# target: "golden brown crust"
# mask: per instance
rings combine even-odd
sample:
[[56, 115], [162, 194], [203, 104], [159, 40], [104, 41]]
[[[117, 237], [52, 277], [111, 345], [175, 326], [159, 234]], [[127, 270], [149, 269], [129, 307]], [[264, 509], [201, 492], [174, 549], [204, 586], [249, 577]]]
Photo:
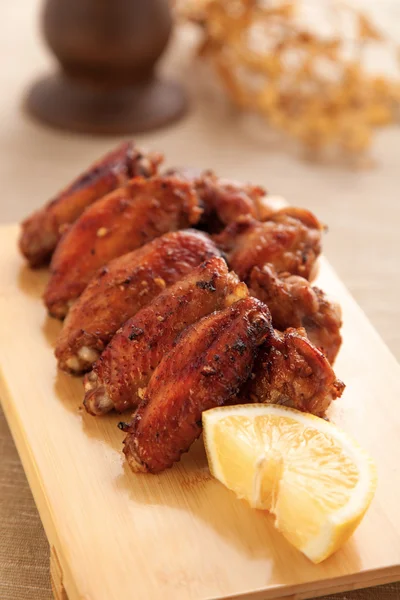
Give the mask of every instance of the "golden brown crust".
[[248, 215], [260, 220], [260, 204], [266, 193], [263, 188], [230, 180], [219, 178], [211, 173], [208, 173], [197, 179], [195, 183], [196, 190], [202, 200], [204, 207], [204, 218], [207, 230], [215, 232], [244, 215]]
[[200, 227], [210, 233], [220, 232], [224, 227], [241, 216], [248, 215], [260, 220], [264, 220], [266, 214], [270, 214], [275, 211], [269, 208], [266, 200], [266, 191], [262, 187], [217, 177], [211, 170], [203, 171], [192, 168], [176, 168], [167, 170], [166, 174], [177, 176], [192, 182], [194, 185], [204, 211], [200, 223]]
[[205, 260], [220, 253], [206, 234], [190, 230], [166, 234], [157, 238], [145, 246], [112, 261], [98, 272], [69, 312], [60, 335], [57, 341], [56, 354], [61, 368], [73, 372], [86, 371], [97, 358], [116, 331], [122, 324], [167, 287], [175, 282]]
[[204, 410], [224, 404], [237, 394], [239, 389], [250, 374], [257, 347], [272, 333], [269, 311], [265, 305], [253, 298], [247, 298], [237, 302], [230, 307], [207, 316], [185, 330], [172, 350], [163, 359], [152, 376], [143, 401], [139, 407], [126, 437], [124, 452], [133, 470], [143, 470], [156, 473], [173, 465], [201, 433], [201, 415]]
[[323, 416], [332, 401], [341, 395], [345, 386], [336, 376], [325, 355], [314, 346], [308, 339], [304, 329], [288, 329], [282, 334], [276, 332], [275, 337], [269, 339], [261, 348], [251, 376], [241, 392], [239, 400], [243, 402], [249, 401], [287, 405], [303, 411], [310, 412], [318, 416]]
[[155, 153], [145, 153], [139, 149], [131, 142], [127, 142], [120, 145], [93, 164], [89, 168], [42, 208], [23, 221], [20, 242], [20, 249], [33, 268], [46, 263], [51, 256], [65, 228], [76, 220], [82, 213], [86, 207], [113, 190], [123, 185], [130, 179], [137, 176], [149, 177], [157, 173], [158, 166], [162, 160], [162, 155]]
[[228, 265], [246, 282], [254, 266], [263, 266], [269, 263], [273, 265], [277, 272], [285, 271], [293, 274], [300, 275], [308, 279], [312, 276], [316, 260], [321, 251], [321, 226], [314, 216], [309, 211], [298, 209], [284, 209], [274, 212], [264, 223], [249, 216], [241, 217], [226, 227], [224, 231], [214, 237], [216, 243], [227, 253]]
[[304, 327], [311, 342], [324, 353], [332, 364], [336, 357], [342, 342], [340, 331], [342, 324], [340, 307], [336, 303], [329, 301], [323, 291], [316, 287], [311, 286], [309, 281], [299, 276], [295, 276], [288, 273], [282, 273], [278, 275], [272, 265], [266, 265], [262, 268], [256, 267], [252, 270], [249, 281], [250, 293], [267, 304], [271, 312], [274, 327], [280, 330], [284, 330], [290, 327]]
[[221, 309], [248, 295], [247, 287], [238, 280], [237, 276], [229, 272], [225, 261], [219, 257], [214, 257], [203, 263], [156, 297], [150, 304], [140, 310], [134, 317], [130, 318], [116, 334], [99, 359], [93, 366], [93, 370], [85, 378], [84, 384], [86, 393], [84, 403], [86, 410], [92, 414], [103, 414], [114, 407], [121, 412], [140, 403], [153, 372], [163, 357], [171, 348], [177, 336], [188, 326], [214, 311]]
[[155, 177], [150, 179], [134, 178], [128, 184], [109, 194], [88, 208], [64, 235], [55, 252], [51, 264], [51, 275], [44, 296], [45, 302], [51, 315], [61, 318], [65, 316], [71, 303], [77, 299], [98, 269], [114, 258], [131, 251], [143, 245], [166, 232], [181, 229], [197, 222], [201, 214], [197, 197], [189, 183], [180, 179]]

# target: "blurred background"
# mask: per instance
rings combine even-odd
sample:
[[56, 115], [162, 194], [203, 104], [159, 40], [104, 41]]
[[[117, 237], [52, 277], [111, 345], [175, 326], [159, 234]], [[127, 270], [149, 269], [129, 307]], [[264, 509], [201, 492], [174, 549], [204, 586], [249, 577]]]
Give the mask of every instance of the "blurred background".
[[[182, 82], [189, 97], [189, 107], [186, 116], [173, 125], [144, 134], [134, 136], [139, 144], [164, 152], [168, 164], [212, 168], [219, 174], [264, 185], [270, 193], [284, 196], [293, 204], [310, 208], [329, 226], [330, 233], [325, 238], [325, 252], [351, 291], [361, 303], [375, 325], [380, 317], [380, 332], [393, 351], [400, 355], [400, 341], [393, 323], [395, 315], [387, 307], [396, 305], [396, 291], [392, 285], [399, 272], [394, 256], [399, 257], [400, 244], [395, 224], [399, 223], [400, 211], [398, 196], [400, 157], [400, 131], [398, 126], [385, 127], [375, 132], [368, 154], [372, 164], [355, 168], [334, 161], [322, 162], [308, 160], [301, 153], [285, 146], [277, 136], [272, 136], [251, 117], [241, 116], [215, 94], [213, 77], [204, 62], [194, 61], [198, 36], [191, 25], [177, 27], [160, 65], [161, 72]], [[0, 109], [0, 146], [1, 150], [0, 175], [3, 190], [0, 208], [0, 221], [6, 223], [18, 221], [49, 199], [94, 160], [116, 144], [123, 136], [106, 136], [80, 135], [50, 128], [32, 119], [22, 108], [23, 97], [36, 78], [55, 69], [55, 59], [46, 46], [39, 29], [39, 14], [42, 2], [15, 0], [2, 6], [0, 43], [2, 55]], [[379, 26], [396, 40], [400, 40], [400, 4], [395, 0], [351, 0], [355, 4], [364, 8]], [[383, 70], [391, 67], [377, 50], [376, 60]], [[319, 6], [319, 2], [307, 2], [312, 9]]]
[[[398, 306], [400, 243], [398, 228], [400, 221], [400, 129], [395, 123], [374, 131], [370, 145], [359, 160], [339, 149], [333, 158], [306, 151], [302, 143], [293, 144], [291, 135], [282, 136], [261, 117], [234, 106], [212, 67], [212, 53], [199, 60], [197, 52], [205, 25], [189, 23], [186, 2], [173, 3], [183, 14], [176, 25], [166, 52], [157, 68], [165, 79], [180, 82], [187, 97], [187, 110], [182, 117], [164, 127], [138, 134], [98, 135], [52, 128], [31, 116], [26, 109], [26, 94], [38, 77], [54, 72], [58, 67], [40, 32], [40, 12], [43, 4], [37, 0], [14, 0], [0, 4], [0, 178], [2, 189], [0, 204], [0, 223], [18, 222], [45, 202], [96, 159], [123, 139], [132, 137], [142, 146], [163, 152], [168, 166], [190, 166], [213, 169], [218, 175], [248, 181], [265, 186], [271, 194], [283, 196], [292, 204], [309, 208], [330, 228], [323, 243], [327, 257], [395, 355], [400, 358], [399, 310]], [[45, 600], [51, 597], [48, 581], [46, 543], [20, 464], [2, 419], [0, 433], [0, 455], [7, 450], [9, 463], [2, 466], [15, 474], [11, 484], [7, 473], [0, 473], [0, 485], [8, 478], [0, 493], [0, 599], [38, 598]], [[345, 4], [364, 9], [374, 25], [392, 40], [388, 46], [377, 44], [368, 49], [367, 63], [391, 78], [396, 68], [396, 43], [400, 43], [400, 3], [396, 0], [351, 0]], [[306, 24], [319, 31], [321, 1], [307, 2]], [[376, 598], [400, 598], [393, 587], [393, 595], [381, 595]], [[80, 4], [84, 16], [87, 0]]]

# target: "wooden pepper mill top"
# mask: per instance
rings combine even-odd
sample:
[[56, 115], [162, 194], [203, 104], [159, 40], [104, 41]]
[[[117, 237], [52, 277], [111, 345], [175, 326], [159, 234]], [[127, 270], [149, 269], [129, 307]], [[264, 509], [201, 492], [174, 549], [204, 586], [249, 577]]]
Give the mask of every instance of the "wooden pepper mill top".
[[27, 108], [34, 116], [54, 126], [90, 133], [129, 133], [147, 130], [170, 122], [183, 114], [185, 107], [185, 98], [179, 86], [156, 79], [155, 66], [167, 45], [172, 27], [172, 20], [168, 0], [46, 0], [42, 16], [44, 37], [62, 68], [58, 74], [42, 79], [33, 86], [27, 98]]

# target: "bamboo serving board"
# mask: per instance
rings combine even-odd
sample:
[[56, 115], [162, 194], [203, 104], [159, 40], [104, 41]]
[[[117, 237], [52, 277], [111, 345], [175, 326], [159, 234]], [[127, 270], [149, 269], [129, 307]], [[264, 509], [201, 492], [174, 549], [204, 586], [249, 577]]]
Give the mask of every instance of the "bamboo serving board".
[[61, 323], [48, 318], [40, 299], [47, 277], [46, 271], [30, 271], [19, 256], [16, 245], [18, 230], [16, 226], [0, 227], [0, 397], [46, 531], [52, 552], [52, 573], [56, 598], [75, 600], [168, 600], [215, 599], [236, 597], [258, 599], [282, 598], [301, 599], [400, 579], [400, 449], [400, 368], [362, 312], [329, 266], [322, 262], [319, 284], [342, 303], [344, 318], [344, 344], [337, 363], [337, 374], [348, 384], [343, 398], [337, 401], [330, 414], [332, 420], [352, 434], [376, 459], [379, 477], [378, 490], [369, 512], [354, 536], [337, 554], [318, 566], [312, 564], [275, 532], [267, 514], [251, 509], [210, 476], [201, 440], [170, 470], [158, 476], [132, 474], [126, 466], [121, 453], [123, 434], [116, 426], [121, 417], [116, 415], [95, 419], [81, 410], [82, 382], [57, 370], [52, 348]]

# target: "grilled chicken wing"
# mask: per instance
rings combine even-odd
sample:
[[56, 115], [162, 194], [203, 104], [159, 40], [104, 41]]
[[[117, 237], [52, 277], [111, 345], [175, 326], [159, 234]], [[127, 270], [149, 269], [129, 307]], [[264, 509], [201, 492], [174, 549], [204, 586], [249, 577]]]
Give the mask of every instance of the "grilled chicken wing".
[[321, 225], [310, 211], [293, 208], [285, 208], [273, 213], [268, 220], [263, 222], [256, 220], [250, 216], [244, 216], [227, 226], [223, 232], [213, 237], [216, 243], [226, 252], [229, 266], [246, 282], [254, 266], [263, 266], [271, 262], [278, 272], [285, 271], [308, 278], [312, 277], [314, 265], [321, 250]]
[[257, 348], [272, 332], [269, 312], [267, 306], [252, 297], [238, 301], [230, 307], [205, 317], [185, 330], [172, 350], [163, 359], [152, 376], [143, 401], [140, 405], [128, 430], [124, 451], [132, 470], [156, 473], [171, 466], [186, 451], [201, 432], [201, 415], [204, 410], [224, 404], [237, 394], [238, 390], [250, 374]]
[[195, 269], [159, 295], [154, 300], [126, 322], [113, 338], [89, 374], [85, 376], [84, 385], [86, 393], [84, 403], [87, 411], [96, 415], [103, 414], [114, 408], [121, 412], [139, 404], [152, 374], [164, 355], [170, 350], [176, 338], [185, 328], [211, 312], [221, 309], [248, 295], [247, 286], [234, 274], [229, 272], [225, 261], [218, 257], [213, 257]]
[[156, 173], [159, 164], [162, 160], [162, 155], [155, 153], [146, 154], [137, 148], [132, 142], [122, 144], [95, 163], [46, 205], [23, 222], [20, 240], [20, 247], [21, 251], [33, 267], [39, 266], [46, 263], [51, 256], [65, 228], [72, 223], [81, 215], [85, 208], [106, 194], [126, 183], [130, 179], [137, 176], [149, 177]]
[[288, 329], [282, 334], [276, 332], [274, 337], [270, 338], [261, 348], [252, 375], [241, 391], [239, 401], [248, 401], [279, 404], [285, 405], [320, 416], [324, 415], [332, 400], [341, 396], [345, 386], [336, 376], [326, 357], [308, 339], [304, 329]]
[[196, 180], [195, 184], [196, 190], [202, 200], [204, 207], [204, 217], [207, 221], [212, 223], [212, 229], [221, 231], [224, 226], [235, 221], [239, 217], [245, 215], [249, 215], [257, 219], [260, 218], [261, 199], [265, 197], [266, 191], [261, 187], [218, 178], [209, 172]]
[[206, 259], [219, 254], [219, 252], [207, 235], [200, 232], [188, 230], [169, 233], [157, 238], [141, 248], [113, 260], [96, 274], [68, 314], [56, 345], [56, 356], [62, 369], [76, 373], [86, 371], [98, 357], [119, 327], [140, 309], [147, 304], [166, 287], [174, 283]]
[[310, 282], [302, 277], [283, 273], [277, 274], [272, 265], [266, 265], [262, 268], [256, 267], [252, 270], [249, 282], [250, 293], [267, 304], [270, 310], [274, 327], [281, 331], [291, 327], [304, 327], [311, 342], [325, 354], [330, 362], [333, 363], [341, 345], [342, 340], [340, 330], [342, 324], [340, 306], [336, 303], [329, 301], [323, 291], [316, 287], [311, 286]]
[[177, 178], [154, 177], [150, 179], [134, 178], [127, 185], [116, 190], [89, 207], [64, 235], [57, 248], [51, 263], [51, 275], [44, 296], [45, 302], [51, 315], [61, 318], [65, 316], [70, 306], [80, 295], [98, 268], [106, 264], [112, 259], [135, 249], [166, 232], [181, 229], [197, 222], [201, 214], [197, 197], [189, 183]]
[[262, 220], [274, 212], [273, 207], [268, 205], [268, 199], [266, 199], [266, 191], [261, 187], [217, 177], [212, 171], [202, 171], [192, 168], [176, 168], [167, 170], [166, 174], [179, 176], [193, 183], [199, 196], [204, 210], [200, 224], [204, 229], [211, 233], [219, 232], [228, 224], [234, 221], [240, 216], [249, 215], [257, 219]]

